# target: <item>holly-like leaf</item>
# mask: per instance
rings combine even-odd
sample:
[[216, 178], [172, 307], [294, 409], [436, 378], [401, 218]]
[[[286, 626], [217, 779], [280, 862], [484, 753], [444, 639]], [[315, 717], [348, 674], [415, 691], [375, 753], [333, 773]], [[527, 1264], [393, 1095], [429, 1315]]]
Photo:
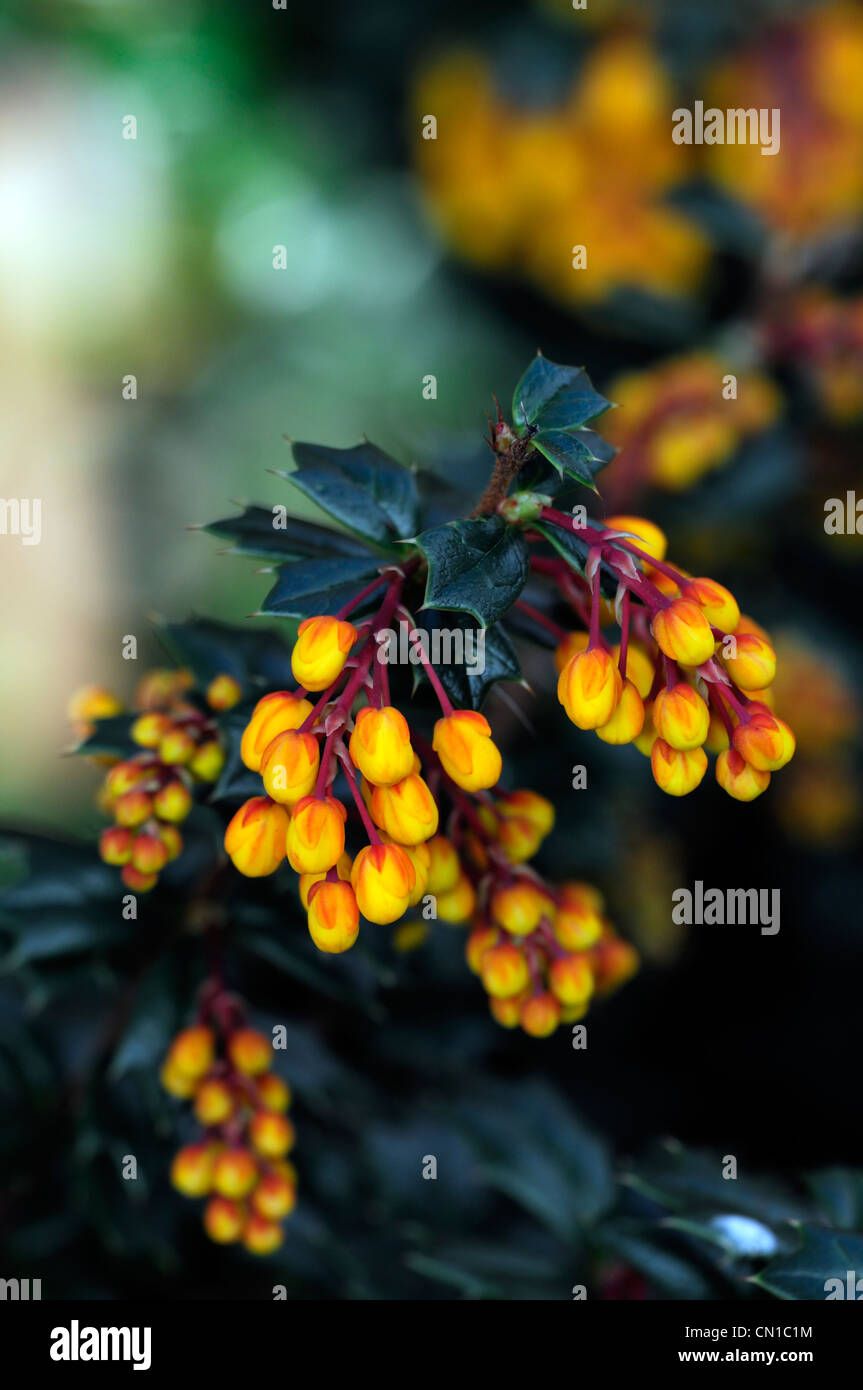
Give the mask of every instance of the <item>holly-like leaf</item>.
[[596, 431], [588, 429], [569, 432], [555, 429], [546, 431], [541, 429], [532, 440], [533, 445], [555, 468], [561, 476], [568, 476], [596, 491], [595, 475], [612, 460], [618, 451]]
[[608, 410], [612, 404], [594, 388], [584, 369], [556, 364], [538, 354], [521, 378], [514, 391], [512, 413], [516, 429], [522, 433], [530, 424], [543, 431], [572, 430], [579, 428]]
[[501, 618], [517, 599], [528, 577], [529, 559], [527, 545], [521, 532], [496, 516], [454, 521], [421, 533], [415, 542], [429, 563], [424, 607], [470, 613], [480, 625], [488, 627]]
[[368, 441], [358, 446], [345, 450], [304, 443], [295, 443], [292, 450], [299, 469], [291, 474], [280, 474], [342, 524], [361, 537], [383, 546], [412, 536], [417, 524], [418, 492], [413, 474]]
[[229, 553], [284, 562], [306, 558], [324, 558], [329, 556], [360, 555], [367, 553], [363, 544], [347, 534], [314, 524], [306, 519], [286, 516], [281, 508], [269, 508], [258, 505], [248, 505], [235, 516], [212, 522], [201, 528], [210, 534], [234, 542]]
[[[432, 664], [450, 698], [458, 708], [480, 709], [492, 685], [499, 681], [520, 680], [521, 672], [518, 656], [507, 634], [499, 623], [486, 628], [479, 626], [466, 615], [451, 613], [443, 614], [435, 610], [423, 610], [417, 617], [418, 626], [429, 633], [428, 652]], [[417, 664], [415, 668], [417, 683], [422, 679], [423, 666]], [[448, 631], [448, 641], [435, 638], [434, 633]]]
[[[863, 1276], [863, 1235], [848, 1235], [817, 1226], [800, 1225], [802, 1242], [796, 1251], [773, 1260], [751, 1281], [783, 1300], [826, 1300], [831, 1294], [836, 1298], [856, 1298], [856, 1279]], [[848, 1273], [852, 1275], [850, 1295], [848, 1285]], [[828, 1280], [839, 1282], [828, 1285]]]
[[261, 613], [287, 617], [303, 618], [321, 613], [334, 613], [360, 589], [376, 576], [378, 560], [373, 556], [337, 557], [301, 561], [281, 568], [276, 582], [262, 603]]
[[234, 676], [245, 690], [264, 681], [271, 685], [281, 686], [291, 682], [290, 651], [279, 636], [273, 632], [237, 627], [207, 619], [195, 618], [183, 623], [160, 623], [156, 633], [176, 661], [191, 670], [199, 686], [204, 689], [215, 676], [224, 673]]
[[89, 734], [72, 750], [76, 755], [99, 756], [109, 756], [121, 758], [129, 757], [141, 750], [132, 740], [129, 732], [136, 716], [124, 714], [94, 721], [93, 732]]

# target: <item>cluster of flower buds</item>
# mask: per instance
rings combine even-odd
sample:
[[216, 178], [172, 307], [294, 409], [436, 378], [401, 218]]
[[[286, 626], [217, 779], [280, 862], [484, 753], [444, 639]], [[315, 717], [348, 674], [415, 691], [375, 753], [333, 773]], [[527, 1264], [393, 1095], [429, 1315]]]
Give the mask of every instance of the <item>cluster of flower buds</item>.
[[[540, 572], [553, 575], [588, 629], [557, 635], [558, 698], [574, 724], [611, 744], [632, 743], [650, 759], [655, 783], [668, 794], [684, 796], [700, 784], [709, 765], [706, 750], [717, 754], [716, 779], [729, 796], [749, 802], [766, 790], [772, 774], [792, 758], [796, 742], [791, 728], [773, 712], [771, 686], [776, 670], [776, 655], [765, 631], [741, 612], [732, 594], [711, 578], [695, 578], [665, 562], [666, 539], [657, 526], [637, 516], [611, 516], [604, 527], [577, 524], [573, 518], [547, 507], [542, 512], [545, 521], [577, 531], [590, 547], [585, 579], [577, 576], [562, 562], [536, 557], [533, 564]], [[613, 607], [600, 593], [601, 575], [613, 574], [619, 584]], [[602, 630], [615, 624], [620, 634], [612, 641]]]
[[[301, 623], [291, 661], [299, 689], [269, 693], [257, 703], [242, 739], [241, 756], [246, 766], [260, 773], [265, 794], [245, 802], [226, 830], [225, 847], [236, 868], [250, 877], [273, 873], [286, 858], [299, 876], [299, 887], [313, 941], [323, 952], [338, 953], [350, 948], [358, 936], [360, 917], [377, 924], [393, 923], [428, 892], [442, 897], [444, 912], [455, 910], [449, 895], [467, 892], [452, 867], [459, 862], [445, 836], [438, 835], [440, 811], [403, 714], [390, 703], [386, 666], [378, 659], [377, 631], [385, 629], [399, 605], [404, 572], [387, 572], [369, 588], [385, 587], [377, 618], [354, 626], [345, 616], [368, 594], [365, 590], [337, 616], [313, 616]], [[438, 782], [445, 777], [458, 788], [474, 793], [498, 783], [502, 761], [485, 717], [475, 711], [453, 709], [430, 663], [425, 668], [443, 706], [431, 744], [423, 750]], [[364, 826], [363, 843], [353, 856], [346, 852], [347, 804], [332, 793], [340, 769], [354, 812]], [[354, 704], [362, 697], [366, 702], [354, 713]], [[305, 697], [311, 692], [319, 696], [315, 704]]]
[[[475, 711], [454, 709], [419, 643], [417, 651], [442, 710], [429, 743], [411, 730], [403, 714], [391, 704], [385, 664], [375, 659], [377, 639], [397, 612], [413, 619], [400, 602], [406, 572], [387, 570], [370, 589], [385, 588], [376, 617], [354, 626], [346, 616], [370, 592], [366, 590], [336, 616], [314, 616], [301, 623], [291, 664], [299, 689], [266, 694], [258, 703], [242, 736], [242, 762], [262, 776], [264, 794], [246, 801], [226, 830], [225, 847], [236, 868], [250, 877], [273, 873], [286, 858], [299, 877], [299, 890], [313, 941], [322, 952], [343, 952], [357, 940], [361, 917], [375, 924], [394, 923], [429, 894], [434, 898], [436, 919], [452, 924], [471, 923], [468, 963], [483, 975], [495, 1018], [539, 1036], [585, 1009], [595, 989], [609, 989], [633, 972], [636, 957], [600, 915], [601, 905], [595, 891], [580, 885], [577, 907], [572, 886], [558, 892], [546, 886], [528, 863], [554, 824], [554, 809], [546, 799], [529, 790], [490, 792], [499, 782], [503, 763], [485, 716]], [[352, 855], [346, 847], [346, 830], [354, 819], [362, 829], [363, 844]], [[353, 809], [332, 793], [340, 772]]]
[[241, 1024], [234, 1002], [214, 988], [202, 1009], [203, 1021], [182, 1031], [174, 1040], [161, 1071], [162, 1084], [173, 1097], [191, 1101], [195, 1118], [203, 1129], [202, 1137], [180, 1149], [172, 1162], [171, 1181], [180, 1194], [193, 1198], [208, 1198], [202, 1221], [208, 1237], [220, 1245], [241, 1242], [252, 1254], [267, 1255], [279, 1247], [284, 1239], [283, 1224], [296, 1204], [297, 1174], [287, 1157], [294, 1144], [294, 1126], [286, 1113], [292, 1096], [286, 1083], [272, 1070], [273, 1054], [269, 1038]]
[[[224, 766], [224, 754], [211, 712], [222, 712], [240, 701], [241, 687], [231, 675], [218, 675], [207, 688], [203, 708], [191, 698], [192, 676], [183, 670], [156, 669], [147, 673], [137, 687], [132, 707], [135, 715], [128, 734], [141, 751], [110, 766], [99, 794], [99, 806], [115, 823], [101, 834], [99, 848], [103, 862], [121, 867], [124, 884], [136, 893], [147, 892], [155, 886], [160, 871], [181, 853], [182, 839], [178, 826], [191, 811], [196, 784], [216, 782]], [[92, 686], [72, 697], [69, 710], [80, 736], [92, 731], [92, 721], [122, 713], [122, 705], [108, 692]]]

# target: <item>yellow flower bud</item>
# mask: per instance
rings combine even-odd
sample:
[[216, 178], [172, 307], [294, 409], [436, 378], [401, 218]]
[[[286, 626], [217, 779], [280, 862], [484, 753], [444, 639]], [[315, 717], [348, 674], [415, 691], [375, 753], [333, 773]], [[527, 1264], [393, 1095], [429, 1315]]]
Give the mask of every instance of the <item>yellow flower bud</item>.
[[554, 662], [558, 675], [574, 656], [586, 650], [589, 644], [589, 634], [585, 631], [574, 631], [567, 634], [557, 647], [554, 653]]
[[490, 726], [484, 716], [477, 711], [459, 710], [436, 721], [432, 744], [447, 775], [463, 790], [474, 792], [487, 789], [495, 785], [499, 779], [502, 767], [501, 754], [492, 740]]
[[173, 1160], [170, 1175], [171, 1184], [183, 1195], [194, 1199], [208, 1195], [212, 1191], [215, 1160], [214, 1147], [205, 1141], [187, 1146], [178, 1151]]
[[242, 686], [231, 674], [223, 673], [216, 676], [210, 683], [206, 691], [206, 699], [211, 708], [218, 711], [225, 711], [234, 707], [242, 698]]
[[256, 1214], [249, 1217], [243, 1226], [242, 1235], [242, 1242], [246, 1250], [253, 1254], [260, 1255], [267, 1255], [272, 1253], [282, 1245], [284, 1238], [284, 1231], [279, 1223], [267, 1220]]
[[596, 729], [597, 736], [604, 742], [614, 745], [621, 745], [631, 742], [640, 735], [644, 722], [644, 703], [633, 682], [628, 679], [623, 684], [620, 699], [609, 721]]
[[604, 523], [606, 529], [630, 533], [633, 538], [632, 543], [655, 559], [661, 561], [665, 559], [667, 548], [667, 540], [660, 528], [648, 519], [630, 515], [617, 514], [606, 519]]
[[553, 920], [555, 907], [548, 895], [532, 882], [525, 879], [520, 879], [508, 885], [496, 889], [491, 895], [490, 910], [493, 920], [513, 935], [524, 936], [535, 930], [544, 915]]
[[317, 739], [310, 733], [293, 730], [277, 735], [264, 751], [261, 760], [260, 770], [265, 789], [272, 800], [284, 805], [293, 806], [313, 791], [318, 774], [320, 757]]
[[472, 973], [477, 975], [481, 973], [482, 960], [486, 951], [501, 942], [501, 932], [497, 927], [491, 924], [484, 924], [474, 928], [469, 937], [465, 949], [465, 955], [468, 966]]
[[214, 1197], [208, 1203], [204, 1212], [204, 1227], [209, 1238], [219, 1244], [228, 1244], [238, 1241], [243, 1231], [246, 1218], [243, 1205], [223, 1197]]
[[771, 685], [776, 674], [776, 658], [774, 650], [768, 641], [754, 633], [741, 631], [735, 633], [735, 647], [732, 654], [726, 655], [720, 653], [721, 662], [729, 676], [740, 688], [749, 691], [759, 691]]
[[266, 797], [256, 797], [249, 800], [237, 811], [226, 829], [224, 841], [225, 849], [238, 871], [248, 877], [266, 876], [275, 872], [285, 857], [286, 839], [290, 818], [283, 807]]
[[243, 733], [241, 741], [241, 758], [246, 767], [255, 772], [259, 771], [263, 752], [278, 734], [298, 729], [313, 712], [313, 706], [308, 700], [299, 699], [288, 691], [278, 691], [267, 695], [259, 700]]
[[[646, 700], [653, 686], [655, 671], [653, 663], [645, 648], [636, 642], [630, 641], [628, 645], [625, 677], [633, 683], [642, 699]], [[611, 651], [615, 662], [619, 667], [620, 649], [620, 644], [616, 644]]]
[[435, 835], [426, 842], [430, 857], [427, 884], [427, 891], [436, 895], [445, 894], [455, 887], [461, 872], [461, 867], [457, 851], [449, 839], [442, 835]]
[[474, 913], [476, 906], [476, 892], [470, 879], [465, 873], [461, 873], [455, 885], [449, 892], [437, 895], [436, 904], [438, 918], [443, 921], [455, 924], [467, 921]]
[[216, 1157], [213, 1172], [213, 1187], [219, 1195], [233, 1199], [241, 1199], [248, 1195], [256, 1183], [259, 1175], [258, 1166], [254, 1157], [248, 1150], [238, 1146], [224, 1151]]
[[311, 937], [318, 949], [326, 953], [339, 954], [349, 949], [356, 941], [359, 929], [359, 913], [357, 899], [349, 882], [323, 880], [312, 886], [308, 896], [308, 926]]
[[764, 792], [769, 784], [771, 775], [769, 771], [757, 769], [745, 760], [735, 748], [728, 748], [719, 754], [716, 764], [716, 781], [734, 799], [745, 802], [753, 800]]
[[776, 716], [763, 705], [752, 706], [750, 717], [738, 725], [734, 732], [732, 740], [734, 747], [751, 766], [761, 772], [771, 772], [781, 769], [791, 760], [796, 748], [795, 736], [788, 724]]
[[666, 793], [676, 796], [686, 795], [697, 787], [703, 779], [708, 763], [707, 757], [702, 748], [686, 751], [673, 749], [662, 737], [657, 737], [651, 752], [651, 763], [654, 779], [659, 787]]
[[549, 982], [551, 990], [561, 1005], [569, 1006], [585, 1003], [593, 991], [593, 976], [587, 957], [579, 954], [572, 954], [557, 958], [552, 964], [549, 971]]
[[325, 872], [336, 865], [344, 852], [346, 809], [341, 802], [330, 796], [305, 796], [297, 803], [291, 817], [286, 840], [287, 856], [292, 868], [299, 874]]
[[733, 595], [726, 588], [710, 578], [696, 578], [684, 584], [681, 589], [681, 597], [694, 602], [703, 610], [710, 624], [727, 633], [733, 633], [737, 627], [740, 617], [739, 607]]
[[351, 623], [326, 615], [306, 618], [298, 627], [298, 637], [291, 656], [292, 672], [299, 685], [310, 691], [322, 691], [332, 684], [342, 672], [349, 653], [357, 639], [357, 631]]
[[439, 817], [438, 807], [425, 781], [418, 774], [412, 773], [392, 786], [377, 786], [372, 793], [370, 808], [375, 823], [400, 845], [416, 845], [428, 839], [437, 832]]
[[[323, 881], [327, 876], [327, 872], [303, 873], [299, 879], [299, 889], [301, 901], [304, 909], [308, 910], [310, 891], [314, 884]], [[352, 859], [348, 853], [344, 853], [340, 858], [336, 867], [339, 880], [349, 882], [352, 865]]]
[[610, 653], [599, 647], [595, 647], [572, 658], [560, 675], [557, 688], [558, 698], [571, 721], [580, 729], [596, 729], [609, 723], [621, 696], [623, 685], [619, 671]]
[[708, 618], [700, 607], [689, 599], [675, 599], [671, 604], [655, 613], [651, 625], [651, 631], [661, 651], [671, 659], [687, 666], [695, 667], [709, 660], [714, 654], [715, 641]]
[[365, 778], [374, 785], [389, 786], [402, 780], [413, 771], [414, 754], [410, 741], [410, 731], [404, 716], [395, 708], [388, 706], [378, 709], [366, 705], [357, 715], [349, 746], [351, 760]]
[[211, 1029], [201, 1024], [183, 1030], [175, 1037], [168, 1055], [168, 1062], [171, 1068], [194, 1080], [200, 1079], [209, 1069], [213, 1062], [215, 1046], [215, 1038]]
[[555, 995], [549, 992], [542, 992], [531, 995], [522, 1006], [520, 1020], [521, 1026], [528, 1035], [536, 1037], [545, 1037], [554, 1032], [560, 1022], [561, 1006]]
[[652, 706], [652, 715], [654, 726], [660, 737], [674, 749], [686, 751], [701, 747], [707, 738], [710, 721], [709, 707], [697, 691], [681, 680], [673, 686], [662, 688], [658, 693]]
[[351, 879], [360, 911], [369, 921], [383, 925], [394, 921], [404, 913], [415, 884], [415, 872], [408, 856], [400, 845], [379, 843], [364, 847], [355, 858], [351, 874]]
[[504, 941], [497, 945], [492, 946], [483, 953], [480, 968], [481, 979], [488, 994], [496, 998], [507, 998], [521, 993], [529, 984], [529, 969], [522, 950], [510, 941]]

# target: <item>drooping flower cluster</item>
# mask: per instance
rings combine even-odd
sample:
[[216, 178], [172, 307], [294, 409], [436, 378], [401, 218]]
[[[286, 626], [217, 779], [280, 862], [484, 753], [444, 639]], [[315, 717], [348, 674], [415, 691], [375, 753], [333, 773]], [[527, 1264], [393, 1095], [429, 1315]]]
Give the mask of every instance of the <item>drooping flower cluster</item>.
[[[99, 849], [103, 862], [121, 867], [123, 883], [137, 894], [153, 889], [161, 870], [181, 853], [183, 840], [178, 827], [191, 811], [196, 785], [216, 782], [224, 766], [224, 754], [211, 713], [230, 709], [241, 697], [241, 687], [231, 675], [219, 675], [210, 683], [201, 702], [192, 699], [192, 676], [184, 670], [154, 669], [139, 682], [131, 708], [137, 713], [129, 728], [130, 739], [141, 748], [133, 757], [113, 762], [99, 791], [99, 805], [115, 822], [100, 836]], [[72, 697], [68, 711], [82, 737], [93, 731], [94, 721], [122, 714], [122, 704], [100, 687], [88, 687]]]
[[[485, 716], [474, 710], [454, 709], [420, 643], [417, 650], [442, 709], [429, 743], [410, 727], [402, 712], [390, 703], [388, 677], [376, 636], [401, 611], [406, 570], [387, 569], [370, 589], [384, 589], [377, 615], [355, 626], [346, 617], [369, 594], [366, 590], [336, 616], [316, 615], [301, 623], [291, 662], [299, 689], [269, 693], [259, 701], [242, 736], [241, 755], [246, 766], [260, 773], [265, 794], [248, 800], [229, 822], [224, 844], [236, 868], [251, 878], [273, 873], [286, 858], [297, 874], [311, 937], [321, 951], [338, 954], [357, 940], [361, 918], [380, 925], [394, 923], [419, 902], [434, 899], [434, 918], [450, 923], [472, 923], [467, 960], [482, 975], [496, 1019], [544, 1036], [559, 1022], [584, 1011], [594, 988], [609, 988], [633, 971], [636, 957], [599, 915], [596, 891], [579, 886], [586, 906], [566, 908], [576, 889], [553, 890], [527, 864], [553, 826], [555, 810], [546, 799], [529, 790], [489, 793], [499, 782], [503, 763]], [[362, 845], [350, 854], [345, 833], [354, 821], [362, 827]], [[340, 775], [352, 809], [334, 793]], [[443, 807], [448, 807], [445, 834], [441, 829]], [[575, 921], [582, 909], [585, 921], [579, 931]]]
[[[534, 561], [540, 572], [556, 575], [588, 630], [563, 634], [556, 655], [559, 699], [573, 723], [610, 744], [632, 743], [650, 757], [654, 779], [664, 792], [680, 797], [700, 785], [709, 764], [705, 749], [717, 754], [716, 781], [737, 800], [750, 801], [766, 790], [772, 774], [792, 758], [796, 742], [791, 728], [773, 712], [770, 687], [776, 671], [776, 655], [765, 631], [741, 612], [732, 594], [712, 578], [696, 578], [665, 562], [666, 540], [659, 528], [641, 517], [611, 516], [604, 527], [581, 524], [547, 506], [541, 516], [550, 523], [578, 533], [590, 548], [585, 578], [542, 557]], [[618, 583], [614, 609], [601, 594], [601, 576], [606, 570]], [[614, 622], [620, 631], [617, 641], [604, 637], [603, 628]]]
[[286, 1083], [272, 1070], [273, 1050], [268, 1037], [243, 1025], [235, 1003], [215, 987], [203, 996], [202, 1020], [176, 1036], [161, 1071], [162, 1084], [173, 1097], [191, 1101], [195, 1118], [204, 1130], [200, 1138], [178, 1150], [171, 1167], [171, 1182], [180, 1193], [191, 1198], [207, 1198], [202, 1221], [208, 1237], [220, 1245], [241, 1242], [252, 1254], [267, 1255], [279, 1247], [284, 1239], [282, 1224], [296, 1205], [297, 1173], [286, 1157], [294, 1145], [294, 1127], [287, 1113], [292, 1095]]

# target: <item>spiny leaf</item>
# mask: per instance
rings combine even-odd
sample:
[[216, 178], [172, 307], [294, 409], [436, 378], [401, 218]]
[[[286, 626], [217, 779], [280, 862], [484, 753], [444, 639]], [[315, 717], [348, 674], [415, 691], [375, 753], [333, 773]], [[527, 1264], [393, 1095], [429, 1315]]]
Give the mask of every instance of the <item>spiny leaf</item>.
[[376, 575], [378, 561], [373, 555], [338, 557], [306, 560], [281, 568], [276, 582], [264, 601], [260, 612], [285, 617], [303, 618], [317, 614], [335, 612], [354, 594]]
[[544, 431], [576, 429], [599, 416], [611, 407], [611, 403], [594, 388], [584, 369], [556, 364], [538, 354], [521, 378], [514, 391], [512, 413], [515, 426], [521, 433], [531, 424]]
[[239, 514], [212, 522], [202, 528], [208, 533], [234, 542], [231, 553], [282, 562], [310, 557], [323, 558], [329, 556], [362, 555], [366, 548], [351, 536], [313, 523], [305, 519], [284, 516], [282, 509], [248, 504]]
[[424, 606], [470, 613], [482, 626], [490, 626], [506, 613], [518, 597], [528, 577], [529, 561], [527, 545], [521, 532], [505, 523], [499, 515], [451, 522], [421, 533], [415, 542], [428, 561], [428, 575]]

